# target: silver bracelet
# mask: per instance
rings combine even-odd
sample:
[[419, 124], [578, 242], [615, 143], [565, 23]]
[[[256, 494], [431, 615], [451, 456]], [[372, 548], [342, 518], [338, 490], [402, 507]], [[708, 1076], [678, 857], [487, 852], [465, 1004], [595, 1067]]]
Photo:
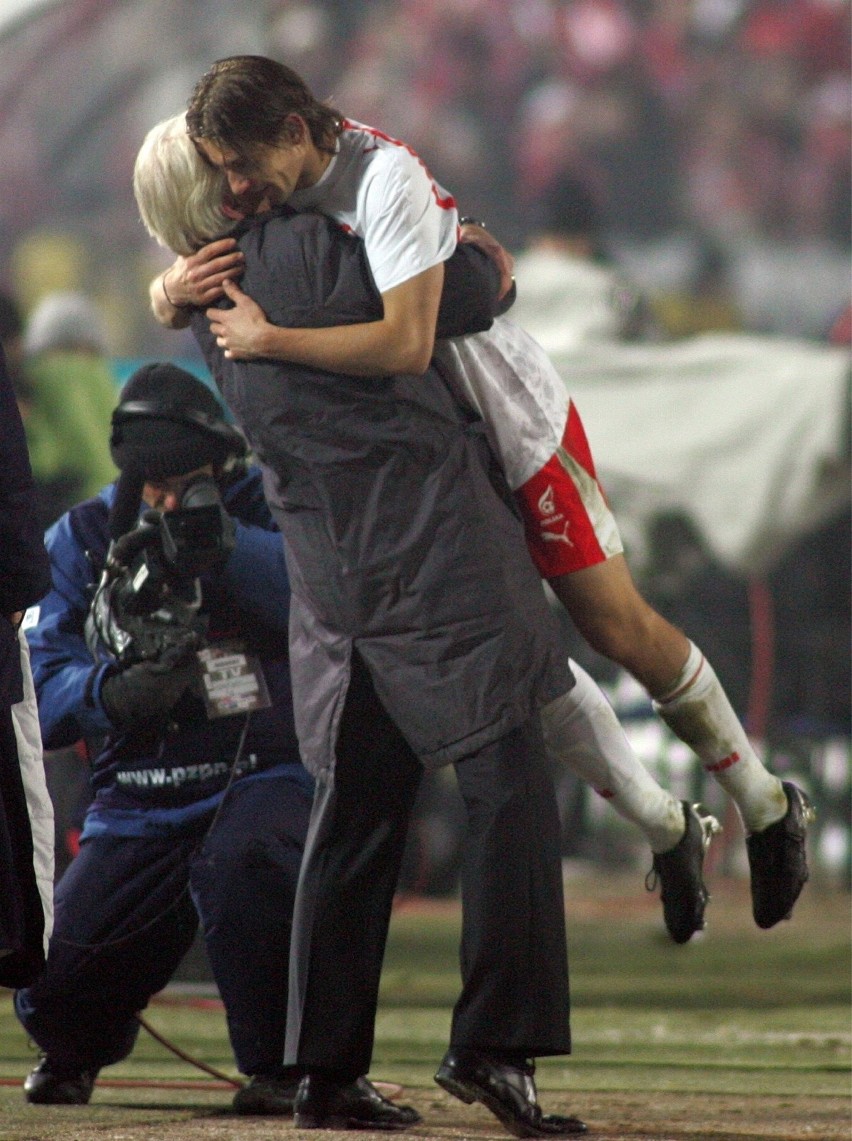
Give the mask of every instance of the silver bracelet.
[[177, 310], [192, 308], [192, 305], [187, 303], [180, 304], [171, 300], [166, 287], [166, 278], [168, 270], [163, 273], [161, 279], [161, 283], [164, 296], [170, 306]]

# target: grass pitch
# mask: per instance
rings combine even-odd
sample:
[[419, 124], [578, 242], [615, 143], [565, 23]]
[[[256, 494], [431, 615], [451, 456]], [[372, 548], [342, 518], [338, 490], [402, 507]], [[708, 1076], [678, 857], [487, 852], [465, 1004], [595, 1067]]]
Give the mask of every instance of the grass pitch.
[[[792, 922], [763, 933], [752, 924], [746, 885], [729, 879], [713, 883], [707, 932], [679, 948], [665, 938], [658, 902], [642, 890], [641, 872], [626, 877], [572, 876], [565, 882], [573, 1001], [574, 1055], [569, 1059], [541, 1059], [536, 1077], [545, 1108], [578, 1113], [599, 1141], [632, 1138], [660, 1141], [753, 1141], [758, 1138], [828, 1141], [852, 1136], [850, 1089], [850, 978], [850, 895], [816, 883], [807, 887]], [[104, 1070], [89, 1107], [37, 1107], [24, 1104], [19, 1083], [36, 1059], [4, 996], [0, 1007], [0, 1141], [269, 1141], [301, 1136], [287, 1120], [238, 1118], [228, 1113], [233, 1089], [174, 1056], [144, 1030], [130, 1060]], [[405, 1085], [404, 1098], [423, 1112], [424, 1122], [406, 1135], [423, 1138], [484, 1139], [509, 1137], [486, 1110], [452, 1100], [432, 1083], [432, 1073], [446, 1046], [451, 1006], [459, 987], [456, 962], [459, 916], [455, 902], [402, 901], [395, 914], [385, 967], [372, 1077]], [[145, 1012], [148, 1023], [183, 1052], [236, 1079], [218, 1000], [168, 991]]]

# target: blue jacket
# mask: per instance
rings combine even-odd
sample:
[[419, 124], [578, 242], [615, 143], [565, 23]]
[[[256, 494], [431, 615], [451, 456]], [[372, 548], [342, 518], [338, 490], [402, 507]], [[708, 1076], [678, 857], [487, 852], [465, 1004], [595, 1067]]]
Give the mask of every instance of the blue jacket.
[[[100, 742], [92, 767], [93, 803], [86, 828], [134, 833], [182, 823], [215, 805], [226, 785], [245, 723], [244, 714], [209, 720], [201, 698], [187, 693], [176, 706], [167, 729], [115, 732], [101, 702], [101, 686], [111, 663], [95, 663], [86, 644], [84, 628], [94, 588], [100, 576], [109, 542], [109, 512], [116, 493], [112, 484], [95, 497], [71, 509], [50, 528], [44, 540], [51, 560], [52, 590], [27, 616], [27, 629], [45, 747], [53, 750], [83, 739]], [[202, 612], [209, 616], [209, 642], [237, 639], [260, 658], [272, 705], [251, 715], [239, 772], [259, 775], [285, 764], [295, 779], [309, 786], [309, 779], [301, 766], [294, 726], [287, 647], [290, 593], [281, 538], [263, 498], [260, 473], [254, 467], [224, 489], [224, 504], [236, 524], [236, 547], [222, 573], [202, 575]]]

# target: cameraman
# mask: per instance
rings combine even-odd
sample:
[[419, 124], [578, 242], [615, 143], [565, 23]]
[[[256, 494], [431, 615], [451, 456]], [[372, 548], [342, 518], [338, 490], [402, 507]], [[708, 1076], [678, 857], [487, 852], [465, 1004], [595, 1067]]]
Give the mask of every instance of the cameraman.
[[[53, 584], [50, 594], [27, 617], [44, 744], [54, 750], [82, 739], [101, 739], [92, 763], [93, 799], [87, 811], [78, 854], [56, 887], [56, 924], [44, 974], [14, 997], [18, 1017], [43, 1054], [23, 1085], [27, 1101], [42, 1104], [86, 1104], [100, 1068], [128, 1057], [139, 1029], [136, 1016], [167, 983], [193, 941], [200, 918], [210, 962], [224, 1005], [237, 1066], [252, 1079], [233, 1098], [237, 1113], [290, 1113], [295, 1088], [283, 1068], [291, 910], [311, 804], [312, 783], [301, 764], [294, 730], [287, 651], [289, 589], [281, 540], [264, 501], [259, 471], [246, 465], [244, 439], [225, 422], [218, 401], [201, 381], [169, 363], [142, 366], [127, 382], [112, 421], [111, 452], [122, 477], [95, 497], [72, 508], [46, 534]], [[215, 512], [233, 533], [233, 548], [223, 568], [199, 573], [204, 654], [173, 644], [151, 657], [94, 661], [84, 634], [96, 583], [142, 512], [149, 531], [180, 507], [187, 488], [204, 476], [215, 481], [225, 510]], [[200, 659], [225, 646], [239, 677], [231, 693], [212, 683]], [[257, 707], [247, 713], [227, 713], [249, 690]]]

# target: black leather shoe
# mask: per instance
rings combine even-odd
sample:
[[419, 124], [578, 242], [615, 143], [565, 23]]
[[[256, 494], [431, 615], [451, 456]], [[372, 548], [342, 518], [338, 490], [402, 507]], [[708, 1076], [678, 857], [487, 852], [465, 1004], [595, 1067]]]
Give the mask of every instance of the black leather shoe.
[[524, 1068], [495, 1062], [473, 1051], [465, 1050], [449, 1050], [445, 1056], [435, 1076], [435, 1081], [450, 1094], [469, 1104], [478, 1101], [488, 1108], [512, 1134], [519, 1138], [570, 1136], [587, 1132], [587, 1124], [575, 1117], [543, 1113], [538, 1103], [532, 1065]]
[[299, 1077], [289, 1078], [279, 1076], [255, 1075], [234, 1095], [232, 1106], [235, 1112], [241, 1115], [274, 1116], [289, 1116], [293, 1114], [295, 1098], [299, 1083]]
[[23, 1085], [25, 1100], [31, 1104], [54, 1105], [87, 1105], [90, 1099], [98, 1070], [88, 1070], [62, 1065], [45, 1055], [27, 1077]]
[[381, 1096], [365, 1076], [344, 1084], [319, 1074], [308, 1074], [301, 1080], [296, 1097], [294, 1111], [294, 1126], [303, 1129], [345, 1129], [402, 1130], [422, 1121], [419, 1113], [411, 1107], [397, 1104]]

